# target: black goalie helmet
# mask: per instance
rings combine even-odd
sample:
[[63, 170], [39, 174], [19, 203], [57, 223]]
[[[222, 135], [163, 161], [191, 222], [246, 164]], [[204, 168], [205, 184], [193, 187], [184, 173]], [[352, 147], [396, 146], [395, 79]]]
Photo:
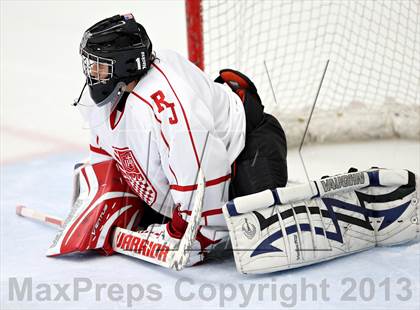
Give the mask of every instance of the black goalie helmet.
[[99, 107], [111, 102], [115, 104], [121, 97], [128, 83], [141, 78], [148, 71], [153, 60], [152, 49], [152, 44], [143, 26], [136, 22], [132, 14], [118, 15], [103, 20], [90, 27], [84, 34], [80, 46], [80, 54], [82, 58], [83, 71], [86, 77], [86, 83], [89, 87], [91, 97]]

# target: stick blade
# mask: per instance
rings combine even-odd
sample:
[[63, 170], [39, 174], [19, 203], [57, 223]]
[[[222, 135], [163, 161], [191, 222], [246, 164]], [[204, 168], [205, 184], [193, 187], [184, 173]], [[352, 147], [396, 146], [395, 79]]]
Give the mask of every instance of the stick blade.
[[16, 208], [16, 214], [20, 216], [23, 216], [23, 209], [26, 207], [22, 205], [17, 205]]

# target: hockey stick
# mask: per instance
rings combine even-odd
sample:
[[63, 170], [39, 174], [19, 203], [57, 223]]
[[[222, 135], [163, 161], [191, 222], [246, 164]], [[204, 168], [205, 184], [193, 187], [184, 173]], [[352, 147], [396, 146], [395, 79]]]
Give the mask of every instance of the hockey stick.
[[[197, 232], [200, 226], [201, 214], [202, 212], [205, 182], [203, 174], [200, 168], [198, 175], [198, 183], [197, 190], [192, 211], [188, 225], [183, 237], [180, 242], [178, 249], [170, 249], [172, 252], [168, 254], [168, 259], [163, 261], [149, 258], [138, 252], [125, 249], [123, 245], [118, 241], [121, 236], [128, 235], [142, 239], [143, 236], [134, 231], [118, 227], [113, 231], [112, 242], [112, 247], [115, 252], [153, 263], [167, 268], [171, 268], [179, 271], [183, 269], [188, 261], [190, 254], [192, 245], [196, 237]], [[41, 222], [53, 224], [62, 227], [64, 222], [63, 220], [57, 217], [19, 205], [16, 208], [16, 214], [28, 218], [34, 219]]]
[[193, 206], [187, 227], [177, 249], [169, 249], [170, 252], [166, 255], [168, 258], [163, 261], [147, 257], [136, 251], [128, 250], [119, 242], [119, 235], [131, 236], [134, 238], [144, 238], [136, 232], [121, 228], [117, 228], [115, 229], [112, 243], [114, 251], [122, 254], [143, 260], [168, 268], [174, 269], [178, 271], [182, 270], [188, 262], [192, 249], [192, 245], [196, 237], [199, 227], [200, 227], [201, 217], [205, 187], [205, 182], [204, 175], [201, 169], [199, 169], [197, 179], [197, 188]]
[[200, 224], [202, 210], [203, 206], [203, 202], [205, 186], [205, 181], [203, 173], [201, 169], [199, 169], [198, 174], [197, 190], [194, 202], [194, 204], [189, 221], [188, 225], [183, 237], [180, 242], [178, 250], [174, 253], [173, 262], [171, 268], [179, 271], [183, 268], [188, 261], [192, 247], [192, 245], [196, 237]]
[[16, 214], [20, 216], [37, 220], [42, 222], [56, 225], [62, 227], [64, 223], [65, 222], [61, 219], [57, 217], [40, 212], [26, 207], [22, 205], [18, 205], [17, 207], [16, 205]]
[[143, 238], [145, 237], [134, 231], [132, 231], [122, 228], [115, 228], [112, 244], [113, 250], [119, 253], [153, 263], [167, 268], [171, 268], [179, 271], [183, 269], [188, 262], [192, 249], [192, 245], [196, 237], [200, 224], [203, 205], [203, 201], [205, 186], [205, 181], [203, 173], [201, 169], [199, 169], [197, 180], [197, 190], [187, 228], [179, 244], [177, 249], [169, 249], [170, 253], [167, 253], [165, 260], [160, 260], [148, 257], [139, 252], [131, 250], [127, 250], [119, 241], [122, 236], [133, 238]]

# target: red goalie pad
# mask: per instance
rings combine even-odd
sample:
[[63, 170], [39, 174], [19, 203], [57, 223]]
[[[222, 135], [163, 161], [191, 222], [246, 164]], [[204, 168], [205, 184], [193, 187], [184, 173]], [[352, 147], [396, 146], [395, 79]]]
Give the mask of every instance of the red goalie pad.
[[109, 255], [113, 253], [112, 245], [112, 232], [114, 227], [119, 227], [130, 229], [140, 220], [144, 210], [144, 205], [140, 198], [131, 191], [128, 186], [120, 175], [114, 161], [107, 161], [92, 165], [86, 165], [78, 169], [76, 187], [77, 194], [70, 213], [64, 223], [64, 227], [57, 235], [47, 252], [47, 256], [55, 256], [75, 252], [82, 252], [92, 249], [100, 249], [104, 254]]

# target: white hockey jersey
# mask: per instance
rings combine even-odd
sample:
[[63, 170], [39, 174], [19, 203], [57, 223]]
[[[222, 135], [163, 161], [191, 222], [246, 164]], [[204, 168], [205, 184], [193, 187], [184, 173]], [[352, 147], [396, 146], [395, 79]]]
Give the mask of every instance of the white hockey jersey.
[[[146, 75], [142, 78], [128, 97], [123, 111], [104, 107], [100, 108], [91, 103], [92, 108], [90, 121], [91, 137], [91, 162], [95, 163], [113, 158], [125, 179], [135, 193], [154, 209], [164, 215], [171, 217], [174, 206], [179, 206], [183, 217], [187, 222], [195, 192], [198, 167], [202, 168], [206, 181], [206, 188], [204, 196], [202, 225], [217, 226], [226, 226], [221, 208], [228, 199], [228, 190], [231, 174], [231, 165], [245, 145], [245, 115], [243, 105], [239, 97], [227, 86], [213, 82], [199, 69], [183, 57], [172, 51], [161, 51], [156, 54], [157, 58]], [[88, 94], [82, 100], [91, 100]]]

